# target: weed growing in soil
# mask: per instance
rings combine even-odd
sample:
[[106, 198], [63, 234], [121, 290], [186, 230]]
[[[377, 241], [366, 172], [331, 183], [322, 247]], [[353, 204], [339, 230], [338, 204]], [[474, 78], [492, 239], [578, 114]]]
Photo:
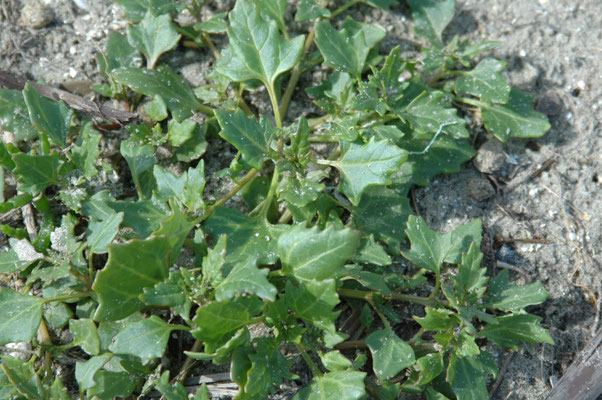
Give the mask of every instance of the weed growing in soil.
[[[232, 11], [203, 20], [205, 1], [118, 0], [131, 23], [126, 35], [112, 33], [97, 66], [108, 82], [94, 87], [102, 95], [126, 102], [145, 115], [145, 121], [125, 126], [130, 135], [112, 152], [108, 142], [120, 134], [106, 131], [61, 103], [44, 98], [29, 83], [22, 92], [1, 89], [3, 130], [12, 132], [16, 140], [0, 145], [0, 165], [16, 180], [18, 193], [0, 204], [2, 214], [33, 203], [39, 226], [37, 232], [5, 225], [0, 228], [10, 239], [10, 248], [0, 255], [4, 286], [0, 291], [0, 344], [14, 348], [13, 355], [1, 355], [0, 391], [3, 398], [67, 399], [73, 396], [106, 399], [158, 392], [168, 399], [188, 398], [183, 382], [194, 359], [229, 365], [231, 379], [239, 386], [238, 399], [267, 399], [284, 381], [300, 379], [291, 368], [295, 358], [303, 359], [312, 375], [294, 399], [396, 399], [401, 392], [424, 393], [428, 399], [485, 399], [487, 377], [498, 372], [492, 355], [482, 349], [487, 340], [517, 350], [519, 343], [553, 343], [549, 334], [525, 308], [543, 302], [548, 295], [540, 283], [520, 287], [511, 282], [506, 270], [491, 278], [481, 266], [481, 223], [477, 219], [443, 235], [412, 214], [407, 194], [413, 185], [425, 185], [437, 174], [454, 172], [474, 155], [465, 115], [479, 115], [487, 132], [500, 140], [541, 136], [550, 128], [546, 117], [533, 110], [531, 96], [509, 86], [502, 77], [503, 61], [479, 56], [499, 44], [494, 42], [469, 43], [456, 37], [444, 43], [442, 33], [454, 15], [454, 0], [409, 0], [417, 32], [429, 42], [422, 61], [403, 58], [398, 46], [383, 56], [377, 46], [386, 34], [381, 27], [338, 16], [359, 3], [388, 10], [395, 0], [350, 0], [335, 9], [327, 0], [301, 0], [288, 7], [296, 22], [289, 21], [286, 0], [237, 0]], [[217, 58], [205, 77], [209, 84], [193, 89], [160, 58], [181, 44], [206, 48]], [[224, 140], [238, 151], [228, 167], [206, 178], [202, 155], [220, 158], [209, 145]], [[291, 98], [305, 91], [322, 112], [310, 118], [287, 115]], [[246, 93], [266, 91], [274, 114], [257, 118], [245, 100]], [[206, 181], [234, 182], [224, 195], [204, 193]], [[300, 76], [312, 71], [324, 74], [320, 84], [298, 88]], [[194, 26], [178, 26], [172, 19], [185, 9], [199, 20]], [[211, 40], [213, 35], [227, 35], [228, 46], [218, 51]], [[238, 210], [223, 206], [237, 193], [245, 202]], [[208, 388], [202, 385], [193, 398], [209, 399]], [[178, 342], [189, 346], [182, 364]], [[258, 325], [270, 333], [256, 336]], [[309, 31], [295, 36], [299, 26]], [[170, 155], [158, 163], [158, 153]]]

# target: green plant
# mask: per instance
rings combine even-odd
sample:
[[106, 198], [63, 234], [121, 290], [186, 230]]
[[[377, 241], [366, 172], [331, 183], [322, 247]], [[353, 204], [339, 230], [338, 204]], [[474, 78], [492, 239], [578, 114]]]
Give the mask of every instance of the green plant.
[[[194, 359], [228, 365], [240, 399], [266, 398], [286, 379], [297, 379], [284, 352], [303, 358], [313, 379], [294, 399], [395, 399], [401, 392], [424, 393], [428, 399], [487, 399], [486, 379], [498, 372], [492, 355], [480, 348], [483, 339], [517, 350], [519, 343], [553, 343], [549, 334], [525, 308], [545, 301], [547, 294], [540, 282], [518, 288], [504, 271], [490, 279], [481, 265], [481, 223], [477, 219], [443, 235], [431, 230], [421, 218], [413, 217], [407, 195], [413, 185], [425, 185], [437, 174], [454, 172], [474, 154], [464, 116], [479, 110], [485, 129], [500, 140], [542, 136], [550, 127], [545, 117], [532, 109], [531, 96], [509, 86], [500, 75], [505, 63], [491, 58], [475, 59], [498, 43], [460, 41], [457, 36], [444, 43], [442, 33], [454, 14], [454, 0], [409, 0], [418, 32], [430, 42], [422, 62], [402, 57], [399, 46], [382, 56], [377, 47], [386, 34], [381, 28], [346, 17], [337, 31], [332, 25], [345, 10], [360, 3], [388, 10], [395, 0], [349, 0], [334, 10], [326, 0], [301, 0], [296, 3], [295, 20], [310, 28], [308, 34], [291, 37], [284, 0], [237, 0], [233, 10], [202, 21], [203, 1], [119, 0], [132, 24], [125, 35], [112, 33], [97, 66], [108, 83], [94, 87], [100, 94], [126, 101], [146, 114], [144, 122], [126, 126], [130, 138], [121, 141], [117, 160], [101, 153], [102, 135], [86, 117], [41, 96], [31, 84], [21, 92], [0, 90], [0, 98], [13, 112], [3, 114], [4, 127], [29, 146], [0, 145], [0, 165], [17, 179], [19, 194], [0, 204], [3, 213], [32, 202], [42, 223], [35, 237], [27, 230], [1, 227], [10, 238], [10, 249], [0, 255], [0, 269], [5, 283], [24, 282], [23, 288], [0, 288], [0, 343], [29, 342], [34, 350], [28, 360], [3, 354], [0, 378], [2, 398], [68, 399], [73, 394], [104, 399], [158, 391], [169, 400], [188, 398], [182, 383]], [[159, 57], [182, 42], [211, 50], [217, 60], [207, 76], [211, 83], [193, 90]], [[288, 107], [303, 72], [327, 70], [322, 83], [304, 89], [324, 114], [287, 123]], [[206, 178], [203, 157], [220, 138], [238, 150], [229, 167]], [[53, 362], [78, 347], [87, 355], [73, 367], [78, 388], [68, 392], [53, 371]], [[264, 88], [274, 115], [256, 119], [243, 95]], [[170, 338], [195, 339], [184, 365], [177, 364], [167, 346]], [[342, 310], [362, 323], [353, 341], [340, 328]], [[204, 192], [206, 181], [234, 183], [214, 201]], [[185, 9], [199, 20], [194, 26], [176, 26], [171, 17]], [[400, 320], [399, 311], [410, 304], [422, 306], [410, 322]], [[48, 331], [68, 330], [73, 341], [58, 345]], [[227, 33], [228, 46], [218, 52], [210, 35]], [[246, 212], [223, 206], [238, 193], [244, 201]], [[157, 163], [156, 152], [159, 147], [171, 151], [169, 162]], [[251, 339], [252, 325], [269, 327], [269, 334]], [[130, 179], [136, 193], [126, 194], [119, 186]], [[196, 391], [195, 399], [209, 399], [206, 386]], [[165, 168], [170, 162], [183, 168], [176, 174]], [[401, 256], [412, 264], [402, 267]], [[120, 169], [121, 158], [129, 169]]]

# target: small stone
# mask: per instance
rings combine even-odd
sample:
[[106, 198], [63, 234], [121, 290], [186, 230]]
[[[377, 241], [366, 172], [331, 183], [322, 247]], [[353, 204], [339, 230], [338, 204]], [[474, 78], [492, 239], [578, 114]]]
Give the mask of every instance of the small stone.
[[469, 195], [478, 201], [483, 201], [495, 195], [495, 191], [487, 179], [479, 178], [468, 179], [468, 189]]
[[490, 139], [479, 148], [473, 162], [476, 168], [481, 172], [490, 174], [500, 169], [504, 162], [506, 157], [504, 153], [502, 144], [496, 139]]
[[31, 0], [24, 5], [21, 11], [20, 22], [28, 28], [33, 29], [39, 29], [44, 27], [53, 22], [54, 18], [52, 11], [43, 6], [39, 1], [35, 0]]

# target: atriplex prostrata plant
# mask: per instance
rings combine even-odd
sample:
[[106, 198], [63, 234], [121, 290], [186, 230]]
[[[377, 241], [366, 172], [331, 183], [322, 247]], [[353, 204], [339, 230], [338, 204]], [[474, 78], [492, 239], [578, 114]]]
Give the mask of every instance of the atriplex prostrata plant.
[[[285, 0], [237, 0], [233, 10], [204, 20], [205, 1], [118, 0], [131, 23], [126, 36], [113, 32], [97, 64], [107, 83], [94, 87], [101, 94], [137, 105], [147, 119], [120, 132], [106, 132], [60, 102], [49, 101], [28, 84], [22, 92], [0, 90], [2, 128], [13, 133], [16, 141], [0, 145], [0, 165], [17, 180], [19, 193], [0, 204], [1, 213], [33, 203], [40, 227], [36, 232], [4, 225], [1, 230], [10, 237], [10, 249], [0, 254], [0, 273], [5, 274], [0, 295], [0, 344], [23, 342], [31, 349], [18, 356], [1, 355], [0, 393], [2, 398], [69, 399], [73, 396], [106, 399], [159, 392], [168, 399], [187, 399], [183, 381], [194, 359], [229, 365], [232, 380], [240, 387], [236, 399], [266, 399], [283, 381], [300, 379], [290, 369], [296, 357], [305, 361], [312, 378], [294, 399], [396, 399], [402, 392], [425, 393], [428, 399], [486, 399], [488, 375], [498, 374], [493, 355], [481, 349], [486, 339], [513, 350], [521, 343], [553, 343], [538, 317], [525, 312], [525, 307], [543, 302], [548, 295], [539, 282], [518, 288], [505, 270], [490, 279], [481, 265], [481, 223], [477, 219], [443, 235], [431, 230], [421, 218], [413, 216], [407, 196], [412, 185], [425, 185], [437, 174], [454, 172], [474, 155], [464, 115], [479, 114], [486, 131], [500, 140], [542, 136], [550, 127], [545, 117], [533, 110], [531, 96], [509, 86], [502, 77], [504, 62], [479, 56], [498, 45], [494, 42], [467, 43], [456, 36], [444, 43], [442, 33], [454, 15], [454, 0], [409, 0], [417, 31], [430, 43], [421, 62], [403, 57], [398, 46], [383, 56], [377, 46], [386, 34], [381, 27], [341, 16], [350, 6], [389, 8], [396, 0], [350, 0], [336, 8], [326, 0], [301, 0], [288, 5]], [[181, 43], [191, 47], [206, 47], [217, 60], [205, 78], [212, 83], [193, 89], [160, 58]], [[220, 158], [205, 139], [217, 146], [221, 138], [238, 150], [229, 167], [206, 179], [202, 154]], [[293, 94], [305, 91], [322, 112], [309, 118], [286, 114]], [[266, 90], [274, 114], [256, 118], [245, 101], [246, 92]], [[62, 364], [72, 365], [77, 386], [67, 390], [55, 370]], [[322, 83], [298, 89], [301, 74], [326, 70]], [[203, 192], [208, 180], [234, 183], [225, 194]], [[171, 19], [185, 9], [199, 20], [194, 26], [179, 26]], [[288, 29], [287, 8], [308, 32], [297, 37]], [[169, 341], [187, 344], [186, 363], [177, 363], [181, 349], [166, 349]], [[226, 34], [229, 45], [218, 51], [210, 37]], [[223, 206], [237, 193], [245, 202], [238, 210]], [[267, 326], [269, 334], [253, 337], [251, 326]], [[118, 152], [110, 152], [107, 142], [122, 137]], [[193, 398], [210, 398], [204, 385]], [[158, 163], [157, 148], [171, 155]], [[62, 330], [70, 340], [56, 339]]]

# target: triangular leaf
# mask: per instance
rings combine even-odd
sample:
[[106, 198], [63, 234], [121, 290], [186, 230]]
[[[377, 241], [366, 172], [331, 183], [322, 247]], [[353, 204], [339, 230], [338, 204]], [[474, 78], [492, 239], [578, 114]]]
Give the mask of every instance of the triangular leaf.
[[34, 139], [38, 137], [39, 132], [31, 123], [27, 110], [27, 106], [21, 91], [13, 90], [8, 90], [0, 88], [0, 123], [4, 131], [13, 133], [17, 141]]
[[505, 81], [501, 75], [501, 71], [504, 69], [506, 64], [502, 61], [491, 58], [481, 60], [475, 68], [468, 72], [464, 72], [456, 79], [455, 86], [455, 90], [457, 94], [467, 93], [475, 96], [486, 102], [504, 104], [508, 102], [511, 88]]
[[548, 295], [541, 282], [536, 282], [529, 285], [519, 287], [509, 280], [509, 270], [503, 270], [490, 282], [489, 289], [484, 305], [485, 307], [498, 309], [504, 311], [518, 311], [530, 305], [540, 304], [547, 299]]
[[134, 240], [121, 244], [115, 244], [109, 245], [109, 257], [105, 268], [98, 272], [92, 288], [98, 295], [99, 305], [94, 317], [95, 320], [118, 320], [124, 318], [145, 306], [138, 298], [145, 287], [151, 287], [168, 277], [168, 261], [171, 250], [170, 241], [164, 237], [157, 237], [146, 240]]
[[158, 358], [162, 356], [165, 350], [171, 331], [178, 329], [182, 329], [182, 327], [168, 324], [160, 318], [154, 315], [149, 318], [132, 324], [127, 326], [113, 338], [113, 343], [109, 346], [109, 350], [116, 354], [128, 354], [138, 357], [145, 363], [154, 358]]
[[371, 333], [365, 340], [372, 354], [373, 364], [373, 369], [378, 379], [385, 380], [390, 379], [406, 368], [414, 364], [416, 360], [412, 347], [401, 339], [389, 328]]
[[144, 54], [147, 59], [147, 68], [152, 69], [160, 55], [176, 47], [181, 36], [177, 33], [169, 15], [162, 15], [155, 17], [148, 11], [141, 22], [135, 25], [129, 25], [127, 29], [127, 37], [130, 44]]
[[23, 91], [23, 95], [29, 111], [30, 120], [33, 125], [46, 135], [57, 145], [63, 148], [66, 147], [67, 136], [72, 117], [72, 111], [61, 101], [55, 102], [41, 95], [33, 85], [27, 83]]
[[13, 154], [13, 160], [16, 166], [13, 172], [19, 184], [18, 190], [35, 195], [41, 192], [49, 185], [58, 183], [58, 176], [59, 168], [62, 163], [57, 154], [47, 155], [33, 156], [21, 153]]
[[274, 131], [267, 121], [263, 124], [258, 123], [254, 118], [246, 116], [242, 110], [238, 109], [233, 115], [225, 110], [216, 110], [215, 114], [222, 129], [219, 134], [238, 149], [241, 154], [244, 161], [253, 168], [261, 169], [263, 163], [269, 152], [269, 147]]
[[405, 257], [420, 267], [425, 268], [438, 274], [441, 266], [443, 262], [452, 263], [460, 263], [462, 252], [466, 252], [472, 243], [475, 242], [477, 247], [480, 246], [481, 236], [481, 224], [480, 220], [476, 220], [461, 226], [450, 232], [443, 234], [437, 232], [430, 229], [422, 218], [410, 216], [407, 225], [406, 233], [411, 243], [411, 251], [402, 253]]
[[338, 31], [327, 21], [319, 21], [315, 28], [316, 32], [315, 41], [324, 59], [324, 64], [329, 66], [338, 71], [346, 72], [359, 79], [365, 63], [369, 50], [363, 31], [359, 31], [354, 35], [350, 35], [346, 30]]
[[90, 319], [81, 318], [83, 319], [73, 319], [69, 321], [69, 330], [73, 338], [73, 342], [70, 344], [80, 346], [86, 353], [93, 356], [99, 354], [100, 350], [100, 341], [95, 323]]
[[180, 122], [193, 115], [193, 113], [201, 108], [201, 105], [195, 96], [192, 90], [184, 80], [166, 65], [161, 65], [157, 70], [134, 68], [119, 68], [113, 71], [110, 75], [118, 82], [128, 86], [137, 92], [141, 93], [150, 97], [160, 96], [166, 103], [176, 121]]
[[84, 362], [77, 362], [75, 368], [75, 377], [80, 389], [82, 392], [96, 385], [96, 381], [94, 379], [95, 374], [114, 356], [110, 353], [106, 353], [91, 358]]
[[254, 260], [244, 263], [237, 263], [227, 276], [216, 288], [215, 296], [218, 301], [230, 300], [240, 294], [254, 294], [265, 300], [274, 301], [278, 289], [267, 280], [268, 269], [258, 269]]
[[304, 280], [321, 280], [338, 277], [343, 271], [344, 264], [354, 256], [359, 245], [360, 233], [351, 229], [336, 230], [331, 225], [322, 232], [316, 227], [309, 229], [299, 225], [281, 235], [278, 241], [278, 253], [282, 262], [283, 273]]
[[362, 144], [350, 143], [348, 148], [339, 161], [327, 162], [331, 165], [335, 166], [341, 173], [340, 191], [345, 194], [354, 205], [358, 205], [362, 194], [366, 187], [374, 185], [386, 185], [391, 183], [389, 175], [398, 170], [400, 166], [404, 163], [408, 155], [407, 151], [403, 150], [387, 141], [376, 141], [372, 137], [369, 142]]
[[434, 45], [439, 48], [443, 47], [442, 38], [442, 33], [454, 16], [455, 8], [455, 0], [408, 0], [413, 12], [412, 14], [416, 25], [416, 33], [424, 36]]
[[195, 337], [205, 341], [214, 342], [222, 339], [250, 322], [251, 318], [258, 314], [263, 309], [263, 303], [255, 297], [238, 297], [233, 300], [220, 302], [211, 302], [199, 307], [193, 320], [198, 329], [194, 333]]
[[222, 57], [229, 62], [221, 62], [218, 67], [218, 72], [237, 82], [255, 79], [262, 81], [272, 92], [277, 77], [284, 72], [293, 68], [300, 58], [304, 40], [303, 36], [298, 36], [291, 40], [286, 40], [279, 36], [275, 21], [269, 22], [261, 18], [258, 8], [251, 0], [238, 0], [229, 15], [228, 35], [231, 49], [230, 57]]
[[453, 355], [448, 367], [447, 375], [454, 392], [459, 400], [488, 399], [489, 397], [486, 384], [488, 374], [497, 376], [498, 370], [491, 354], [482, 351], [479, 355], [470, 357], [458, 357]]
[[495, 318], [497, 324], [489, 324], [479, 332], [479, 336], [486, 337], [501, 346], [513, 349], [514, 351], [518, 351], [518, 347], [521, 342], [525, 342], [529, 344], [545, 343], [553, 345], [554, 341], [546, 329], [540, 326], [541, 318], [530, 314], [512, 315], [502, 316]]
[[499, 139], [504, 142], [513, 137], [524, 138], [530, 138], [539, 137], [546, 133], [551, 127], [547, 117], [543, 114], [533, 109], [533, 96], [514, 88], [510, 91], [510, 95], [507, 104], [494, 104], [477, 101], [473, 104], [481, 108], [481, 116], [486, 129]]
[[276, 253], [276, 239], [273, 232], [262, 218], [258, 217], [249, 217], [236, 210], [222, 207], [218, 207], [204, 225], [204, 230], [215, 238], [227, 233], [227, 261], [233, 265], [239, 262], [245, 263], [249, 260], [257, 260], [257, 264], [272, 264], [276, 261], [278, 257]]
[[101, 221], [94, 218], [91, 218], [88, 228], [87, 239], [88, 245], [91, 251], [98, 254], [107, 253], [107, 245], [111, 243], [118, 232], [119, 228], [124, 216], [123, 211], [119, 213], [115, 213], [107, 219]]
[[9, 289], [4, 288], [0, 288], [0, 304], [3, 304], [0, 308], [0, 345], [13, 342], [28, 342], [32, 340], [36, 333], [40, 323], [42, 314], [42, 307], [44, 303], [44, 299], [33, 296], [21, 294]]
[[314, 377], [309, 386], [300, 391], [292, 400], [330, 400], [334, 399], [347, 400], [357, 400], [362, 399], [366, 395], [364, 381], [366, 373], [354, 371], [334, 371], [323, 375]]

